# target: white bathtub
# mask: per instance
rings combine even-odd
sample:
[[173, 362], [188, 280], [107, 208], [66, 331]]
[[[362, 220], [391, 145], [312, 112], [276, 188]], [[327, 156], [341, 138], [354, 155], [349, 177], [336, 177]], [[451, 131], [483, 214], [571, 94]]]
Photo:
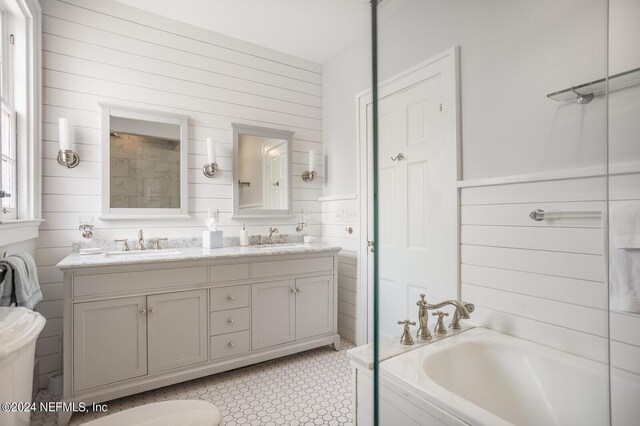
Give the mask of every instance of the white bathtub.
[[[427, 401], [449, 413], [463, 423], [474, 425], [609, 425], [609, 371], [606, 365], [582, 358], [483, 328], [471, 330], [382, 362], [380, 371], [383, 377], [421, 399]], [[614, 402], [614, 424], [628, 424], [637, 421], [640, 387], [632, 375], [617, 371], [611, 379], [617, 395], [627, 395]]]

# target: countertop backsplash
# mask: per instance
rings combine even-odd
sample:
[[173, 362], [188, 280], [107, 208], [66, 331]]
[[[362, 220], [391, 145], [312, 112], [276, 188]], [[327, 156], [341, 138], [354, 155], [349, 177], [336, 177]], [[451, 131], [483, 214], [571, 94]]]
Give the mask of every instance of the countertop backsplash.
[[[117, 251], [122, 249], [123, 243], [105, 239], [94, 238], [73, 241], [73, 252], [77, 252], [81, 249], [88, 248], [101, 248], [105, 251]], [[161, 241], [161, 249], [174, 248], [202, 247], [202, 237], [191, 237], [189, 238], [171, 238]], [[295, 243], [303, 243], [303, 235], [295, 235], [281, 234], [284, 236], [282, 243], [288, 244]], [[239, 246], [239, 237], [235, 236], [224, 237], [223, 243], [225, 247], [230, 247]], [[145, 238], [145, 249], [155, 249], [156, 237]], [[137, 250], [138, 238], [134, 235], [132, 238], [128, 238], [128, 243], [131, 250]], [[258, 241], [258, 235], [253, 235], [249, 237], [249, 245], [256, 245]], [[274, 234], [273, 239], [274, 243], [280, 243], [280, 234]], [[262, 242], [268, 241], [268, 235], [261, 235]]]

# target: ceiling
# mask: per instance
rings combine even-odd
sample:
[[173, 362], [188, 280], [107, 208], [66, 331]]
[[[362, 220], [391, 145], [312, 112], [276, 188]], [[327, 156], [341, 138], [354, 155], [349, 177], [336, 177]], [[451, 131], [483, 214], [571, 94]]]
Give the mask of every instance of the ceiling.
[[343, 48], [368, 33], [370, 26], [369, 0], [179, 0], [116, 0], [122, 3], [180, 21], [283, 52], [318, 63], [323, 63], [337, 53]]

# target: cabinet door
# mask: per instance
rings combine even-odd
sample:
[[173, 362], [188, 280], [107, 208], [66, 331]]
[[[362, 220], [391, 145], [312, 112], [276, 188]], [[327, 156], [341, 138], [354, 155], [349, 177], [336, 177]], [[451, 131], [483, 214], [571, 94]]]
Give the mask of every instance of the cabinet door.
[[294, 279], [273, 282], [253, 284], [251, 301], [252, 311], [252, 350], [255, 350], [289, 342], [295, 340], [295, 304]]
[[140, 296], [92, 302], [79, 303], [73, 304], [73, 390], [79, 391], [140, 376], [147, 375], [147, 351], [146, 296]]
[[332, 332], [334, 327], [334, 299], [333, 276], [322, 276], [318, 277], [296, 279], [296, 340], [302, 339]]
[[149, 374], [182, 367], [206, 361], [208, 357], [207, 325], [208, 319], [206, 289], [162, 294], [147, 297], [148, 327], [148, 344]]

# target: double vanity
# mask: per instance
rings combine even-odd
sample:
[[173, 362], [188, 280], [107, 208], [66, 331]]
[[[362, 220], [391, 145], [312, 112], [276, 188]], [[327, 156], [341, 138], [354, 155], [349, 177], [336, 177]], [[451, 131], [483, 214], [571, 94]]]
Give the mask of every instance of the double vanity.
[[265, 246], [231, 247], [216, 249], [191, 248], [133, 251], [120, 255], [101, 254], [93, 255], [70, 254], [57, 265], [64, 273], [64, 401], [100, 402], [248, 365], [330, 344], [339, 349], [340, 339], [337, 333], [337, 256], [339, 248], [320, 245], [287, 244]]

